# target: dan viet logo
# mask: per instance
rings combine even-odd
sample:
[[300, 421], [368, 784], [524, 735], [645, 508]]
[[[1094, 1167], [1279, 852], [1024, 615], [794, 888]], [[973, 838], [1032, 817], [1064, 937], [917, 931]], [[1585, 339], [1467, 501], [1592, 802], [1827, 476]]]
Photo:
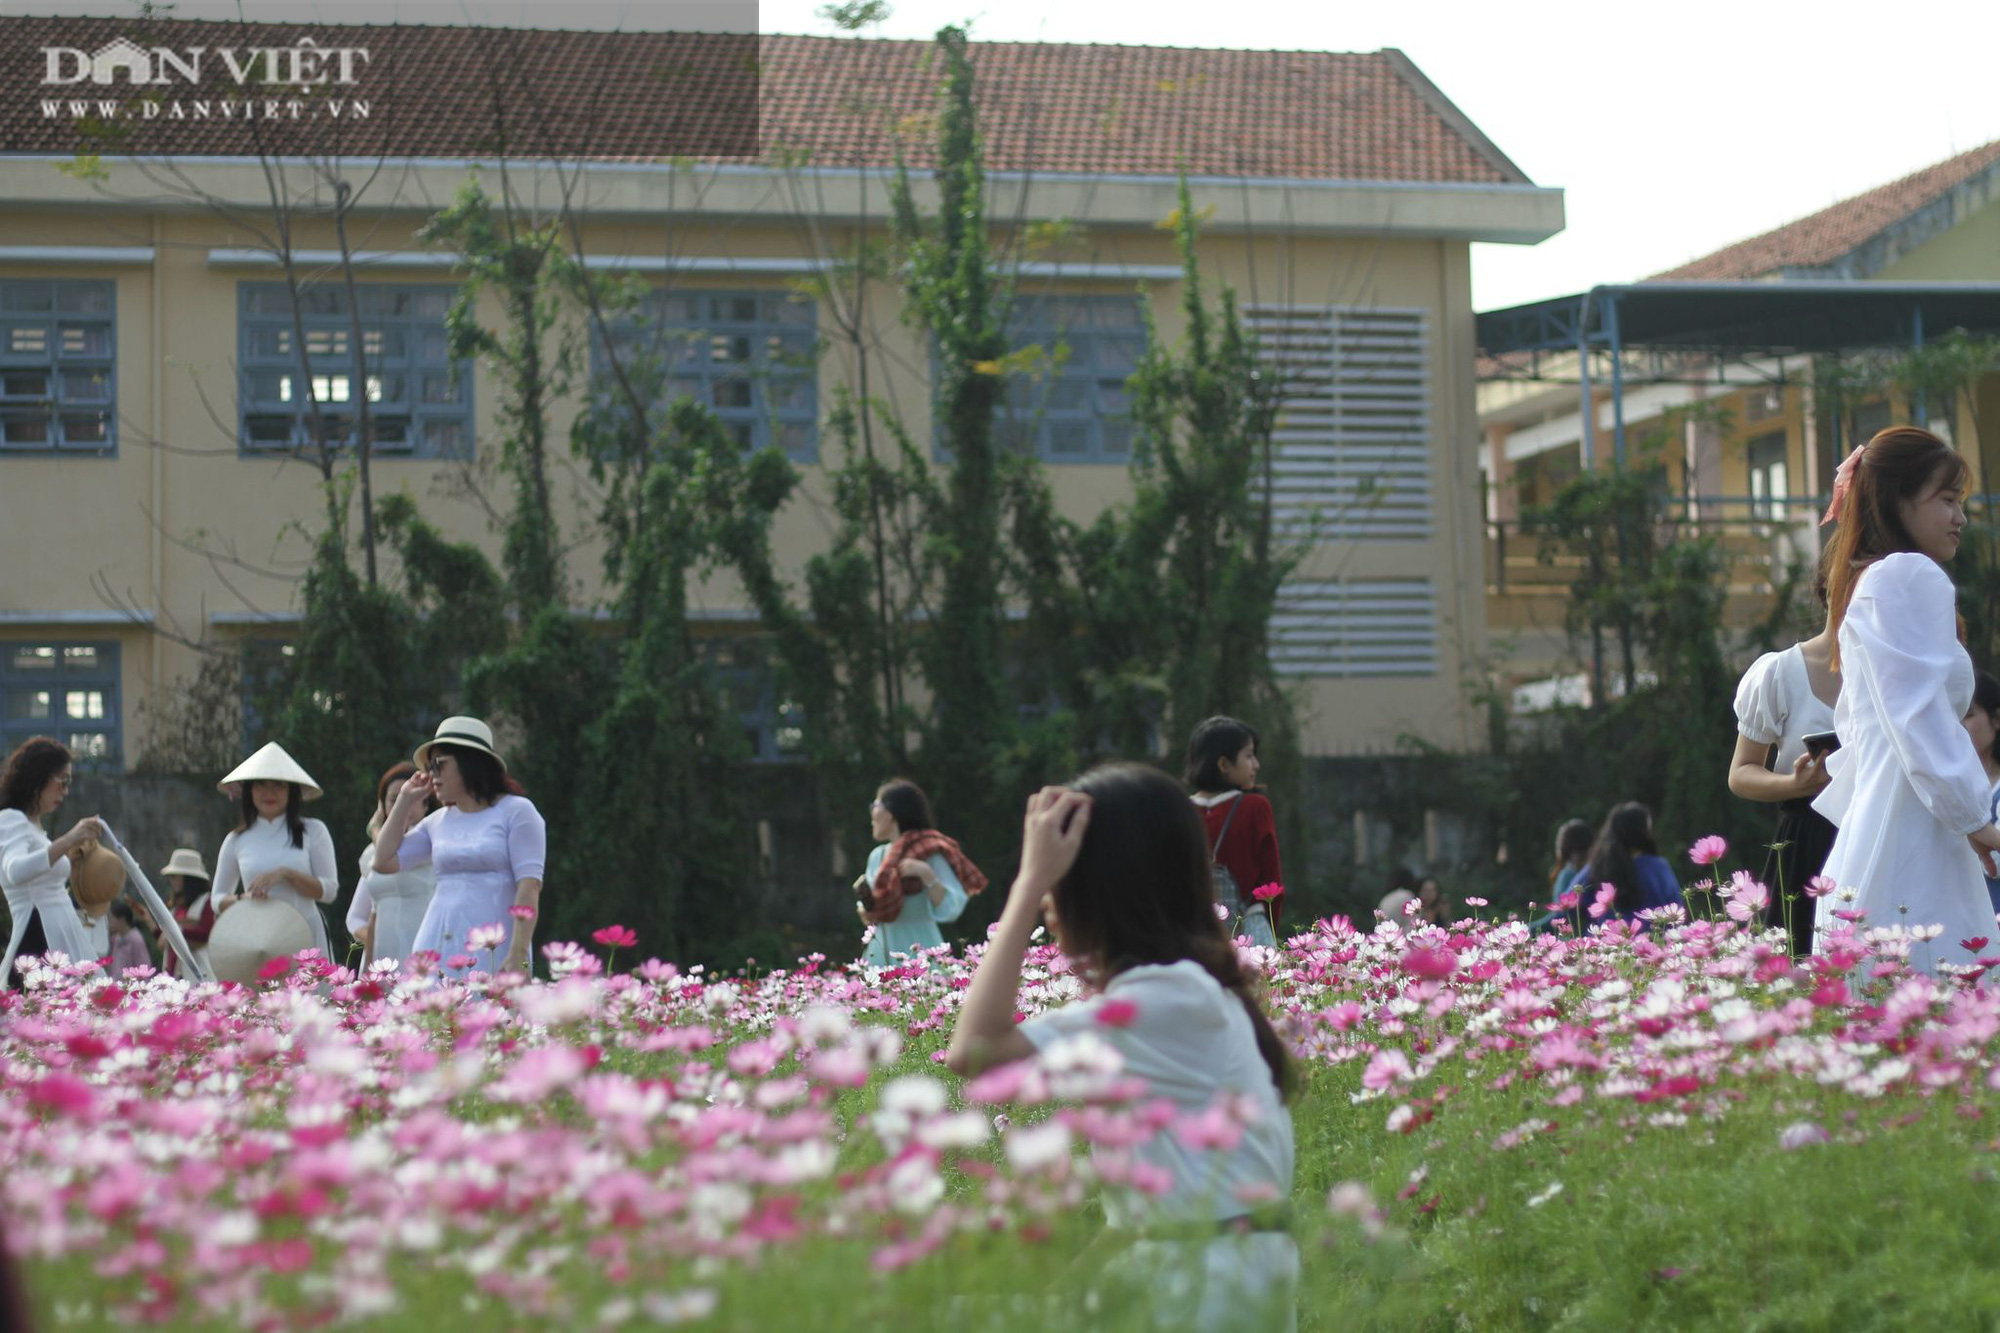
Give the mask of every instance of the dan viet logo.
[[[356, 84], [373, 57], [367, 47], [324, 47], [304, 36], [291, 46], [144, 48], [122, 36], [92, 51], [66, 46], [44, 46], [44, 89], [68, 88], [68, 97], [42, 97], [43, 118], [181, 120], [302, 119], [310, 115], [366, 120], [373, 111], [368, 99], [334, 95]], [[127, 102], [101, 95], [101, 91], [121, 87], [137, 90], [140, 96]], [[214, 91], [216, 75], [225, 75], [236, 93]], [[185, 100], [169, 95], [173, 89], [201, 89]]]

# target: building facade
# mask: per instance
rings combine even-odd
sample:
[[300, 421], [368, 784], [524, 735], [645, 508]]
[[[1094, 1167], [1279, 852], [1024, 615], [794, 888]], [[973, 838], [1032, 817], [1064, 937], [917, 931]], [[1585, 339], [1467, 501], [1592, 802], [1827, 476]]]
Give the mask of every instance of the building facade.
[[[1282, 669], [1298, 683], [1309, 749], [1323, 754], [1380, 752], [1408, 733], [1450, 747], [1477, 741], [1463, 685], [1485, 641], [1468, 248], [1473, 240], [1533, 243], [1561, 227], [1561, 192], [1534, 186], [1401, 56], [977, 45], [996, 242], [1007, 248], [1050, 220], [1077, 225], [1061, 252], [1013, 259], [1020, 341], [1062, 336], [1071, 354], [1038, 394], [1024, 439], [1043, 458], [1062, 511], [1083, 519], [1129, 495], [1123, 378], [1144, 346], [1143, 302], [1164, 339], [1180, 334], [1180, 275], [1163, 222], [1176, 206], [1178, 162], [1208, 218], [1200, 248], [1205, 278], [1231, 284], [1289, 391], [1279, 427], [1279, 511], [1320, 534], [1273, 628]], [[109, 763], [133, 764], [146, 752], [148, 707], [188, 687], [199, 650], [281, 650], [324, 503], [318, 470], [298, 454], [312, 406], [343, 423], [365, 393], [375, 422], [374, 494], [407, 492], [446, 534], [498, 550], [491, 505], [497, 397], [482, 366], [450, 362], [442, 321], [462, 275], [418, 230], [473, 176], [498, 189], [493, 165], [421, 157], [350, 165], [364, 186], [341, 234], [324, 213], [326, 184], [301, 164], [278, 164], [301, 199], [284, 252], [270, 245], [269, 162], [225, 156], [181, 160], [170, 191], [141, 163], [108, 157], [94, 180], [48, 155], [0, 158], [0, 679], [6, 741], [48, 732]], [[585, 264], [632, 274], [652, 287], [649, 310], [686, 347], [668, 388], [706, 403], [748, 444], [783, 448], [804, 480], [774, 532], [781, 568], [793, 577], [829, 534], [825, 415], [849, 367], [806, 280], [885, 232], [890, 143], [856, 132], [839, 89], [875, 87], [904, 120], [935, 103], [925, 43], [763, 38], [766, 143], [806, 145], [756, 161], [589, 161], [570, 177], [534, 163], [513, 166], [507, 185], [552, 217], [565, 189]], [[868, 287], [884, 378], [874, 386], [922, 439], [930, 431], [925, 339], [897, 321], [894, 286]], [[556, 505], [580, 613], [601, 604], [590, 484], [579, 468], [558, 466]], [[746, 597], [719, 577], [696, 600], [717, 635], [754, 635]], [[577, 397], [553, 413], [558, 441], [584, 405]], [[357, 329], [368, 374], [352, 374]]]

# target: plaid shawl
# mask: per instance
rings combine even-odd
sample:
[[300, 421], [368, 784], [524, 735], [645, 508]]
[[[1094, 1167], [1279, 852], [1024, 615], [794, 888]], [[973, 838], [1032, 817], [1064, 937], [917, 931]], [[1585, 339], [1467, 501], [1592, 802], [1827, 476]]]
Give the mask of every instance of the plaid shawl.
[[934, 829], [919, 829], [902, 834], [889, 848], [863, 902], [867, 921], [874, 924], [894, 922], [900, 915], [905, 897], [923, 890], [915, 877], [904, 878], [898, 868], [903, 860], [921, 860], [942, 853], [968, 895], [976, 895], [987, 886], [987, 879], [953, 839]]

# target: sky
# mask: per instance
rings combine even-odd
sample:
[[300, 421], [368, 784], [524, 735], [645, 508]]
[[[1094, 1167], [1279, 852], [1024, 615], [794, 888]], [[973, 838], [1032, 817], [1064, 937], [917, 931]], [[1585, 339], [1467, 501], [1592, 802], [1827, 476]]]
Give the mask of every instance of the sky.
[[[1303, 0], [1072, 0], [1063, 4], [971, 0], [891, 0], [892, 14], [872, 35], [921, 40], [948, 22], [969, 23], [974, 39], [1346, 51], [1400, 48], [1535, 182], [1565, 190], [1567, 230], [1534, 247], [1481, 245], [1473, 250], [1474, 305], [1485, 310], [1645, 277], [2000, 137], [2000, 105], [1991, 64], [2000, 44], [2000, 6], [1977, 0], [1908, 0], [1864, 5], [1848, 0], [1681, 0], [1669, 5], [1598, 0], [1508, 4], [1485, 0], [1397, 0], [1364, 5]], [[658, 28], [745, 20], [741, 0], [247, 0], [251, 17], [349, 22], [480, 22], [549, 27]], [[832, 34], [819, 0], [765, 0], [754, 7], [763, 32]], [[0, 0], [0, 14], [128, 13], [121, 0]], [[178, 0], [179, 18], [234, 14], [235, 0]]]

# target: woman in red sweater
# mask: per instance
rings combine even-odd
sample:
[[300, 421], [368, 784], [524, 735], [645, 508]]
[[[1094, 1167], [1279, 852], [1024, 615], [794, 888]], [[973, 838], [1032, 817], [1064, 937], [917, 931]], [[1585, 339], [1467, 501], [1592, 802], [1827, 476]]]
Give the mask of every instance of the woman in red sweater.
[[1268, 799], [1254, 788], [1259, 769], [1258, 734], [1249, 724], [1221, 715], [1201, 722], [1193, 732], [1186, 755], [1186, 779], [1209, 838], [1219, 903], [1231, 912], [1232, 932], [1267, 947], [1276, 947], [1275, 931], [1283, 890], [1274, 815]]

